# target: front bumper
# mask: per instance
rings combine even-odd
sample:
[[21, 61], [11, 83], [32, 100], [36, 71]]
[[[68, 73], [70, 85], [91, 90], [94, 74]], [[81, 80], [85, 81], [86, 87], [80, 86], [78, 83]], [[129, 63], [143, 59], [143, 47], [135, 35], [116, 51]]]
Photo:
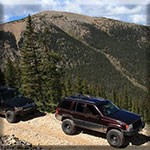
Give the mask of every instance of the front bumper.
[[145, 123], [143, 121], [142, 124], [139, 128], [133, 129], [129, 131], [125, 130], [123, 132], [125, 136], [134, 136], [135, 135], [145, 127]]
[[35, 106], [33, 107], [25, 108], [21, 110], [15, 110], [16, 115], [22, 116], [35, 112], [37, 110], [37, 106]]

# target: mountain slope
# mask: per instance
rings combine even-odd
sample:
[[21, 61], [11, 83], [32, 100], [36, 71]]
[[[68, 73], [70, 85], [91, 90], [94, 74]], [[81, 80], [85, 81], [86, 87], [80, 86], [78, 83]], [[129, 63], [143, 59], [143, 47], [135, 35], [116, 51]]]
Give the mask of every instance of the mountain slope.
[[[46, 26], [51, 31], [49, 47], [55, 51], [61, 53], [65, 60], [66, 60], [67, 76], [69, 75], [76, 76], [78, 73], [83, 78], [87, 79], [90, 83], [94, 85], [98, 84], [106, 88], [108, 95], [114, 89], [119, 92], [123, 92], [126, 88], [130, 95], [137, 98], [143, 99], [147, 93], [147, 71], [146, 64], [147, 66], [146, 53], [148, 48], [148, 44], [147, 35], [150, 31], [149, 27], [133, 24], [126, 23], [110, 19], [89, 17], [87, 16], [70, 13], [47, 11], [32, 16], [35, 26], [36, 31], [42, 32]], [[25, 28], [25, 19], [3, 24], [1, 26], [2, 31], [4, 34], [8, 33], [12, 35], [11, 37], [3, 38], [0, 39], [1, 43], [0, 51], [1, 55], [1, 67], [3, 68], [6, 57], [10, 57], [11, 52], [11, 59], [19, 59], [17, 55], [19, 50], [19, 45], [21, 44], [23, 36], [22, 32]], [[2, 55], [5, 53], [7, 55]], [[10, 50], [9, 45], [11, 48]]]

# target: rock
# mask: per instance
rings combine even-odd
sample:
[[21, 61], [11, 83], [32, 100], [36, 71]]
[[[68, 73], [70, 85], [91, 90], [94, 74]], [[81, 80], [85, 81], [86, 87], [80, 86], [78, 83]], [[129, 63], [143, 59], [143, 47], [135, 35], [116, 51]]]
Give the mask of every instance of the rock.
[[13, 135], [7, 135], [0, 137], [0, 148], [1, 150], [9, 148], [10, 149], [14, 149], [25, 148], [29, 148], [29, 150], [32, 146], [32, 144], [26, 141], [18, 139], [18, 138]]

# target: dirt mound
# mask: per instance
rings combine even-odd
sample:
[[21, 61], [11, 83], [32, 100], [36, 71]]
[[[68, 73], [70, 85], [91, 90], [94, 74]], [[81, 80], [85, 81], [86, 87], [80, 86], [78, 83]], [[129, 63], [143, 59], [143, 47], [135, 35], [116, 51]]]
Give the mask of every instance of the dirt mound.
[[[3, 123], [3, 129], [2, 136], [3, 134], [3, 139], [6, 139], [6, 142], [10, 142], [9, 146], [15, 142], [18, 144], [19, 143], [27, 144], [29, 146], [33, 145], [38, 146], [43, 146], [50, 145], [48, 146], [69, 145], [87, 146], [91, 145], [100, 146], [105, 146], [109, 145], [106, 139], [106, 135], [89, 131], [83, 131], [80, 133], [76, 135], [71, 136], [67, 135], [62, 131], [61, 126], [61, 122], [55, 119], [55, 118], [54, 114], [48, 114], [44, 115], [37, 115], [30, 118], [25, 118], [20, 121], [17, 123], [11, 124], [7, 122], [5, 118], [0, 118], [1, 126]], [[147, 127], [137, 136], [137, 138], [130, 140], [130, 145], [147, 145], [150, 140], [149, 141], [149, 136], [147, 131], [149, 127], [145, 126]], [[13, 136], [4, 136], [6, 135], [15, 135], [15, 137]], [[142, 140], [137, 140], [142, 137]], [[12, 140], [7, 140], [10, 139]], [[24, 142], [27, 141], [29, 142]]]

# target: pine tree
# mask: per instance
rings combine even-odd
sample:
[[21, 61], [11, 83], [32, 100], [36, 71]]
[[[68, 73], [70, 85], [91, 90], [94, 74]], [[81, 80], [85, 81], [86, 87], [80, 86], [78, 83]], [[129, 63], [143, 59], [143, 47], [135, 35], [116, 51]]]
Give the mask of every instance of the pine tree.
[[89, 95], [89, 88], [88, 83], [85, 79], [82, 81], [83, 89], [83, 94], [88, 95]]
[[56, 53], [49, 48], [51, 43], [51, 33], [49, 29], [47, 28], [45, 28], [43, 32], [39, 34], [38, 42], [39, 48], [40, 46], [41, 59], [39, 67], [40, 76], [41, 80], [41, 84], [43, 99], [42, 101], [43, 105], [49, 105], [57, 104], [58, 100], [62, 97], [62, 91], [63, 85], [62, 80], [64, 72], [63, 69], [64, 68], [61, 57], [60, 56], [58, 53]]
[[68, 77], [66, 80], [65, 89], [66, 93], [65, 91], [65, 96], [68, 96], [73, 94], [73, 81], [71, 80], [72, 79]]
[[123, 104], [123, 108], [126, 109], [130, 108], [129, 107], [128, 105], [129, 97], [126, 89], [124, 92]]
[[118, 102], [116, 101], [118, 101], [117, 96], [117, 92], [116, 94], [115, 90], [113, 90], [113, 100], [114, 104], [116, 104], [117, 106]]
[[0, 86], [4, 86], [5, 84], [4, 74], [1, 70], [1, 67], [0, 70]]
[[121, 95], [122, 94], [118, 94], [118, 106], [121, 108], [123, 108], [123, 99]]
[[10, 59], [11, 58], [7, 58], [7, 61], [6, 66], [4, 70], [5, 80], [6, 84], [8, 87], [12, 87], [17, 88], [18, 82], [19, 82], [17, 78], [17, 70], [14, 64]]
[[136, 105], [135, 100], [132, 100], [132, 110], [131, 108], [132, 112], [136, 112]]
[[132, 111], [132, 102], [131, 97], [129, 97], [128, 102], [128, 110], [131, 111]]
[[24, 94], [32, 98], [37, 100], [39, 99], [38, 95], [39, 87], [39, 81], [38, 66], [37, 55], [36, 38], [35, 34], [32, 20], [30, 15], [29, 14], [27, 21], [26, 30], [25, 28], [23, 43], [20, 50], [21, 52], [21, 68], [22, 84], [21, 88]]
[[105, 98], [106, 100], [107, 96], [105, 90], [104, 86], [103, 88], [102, 86], [101, 91], [102, 98]]
[[81, 77], [78, 75], [76, 82], [76, 92], [80, 94], [83, 94], [83, 86]]

